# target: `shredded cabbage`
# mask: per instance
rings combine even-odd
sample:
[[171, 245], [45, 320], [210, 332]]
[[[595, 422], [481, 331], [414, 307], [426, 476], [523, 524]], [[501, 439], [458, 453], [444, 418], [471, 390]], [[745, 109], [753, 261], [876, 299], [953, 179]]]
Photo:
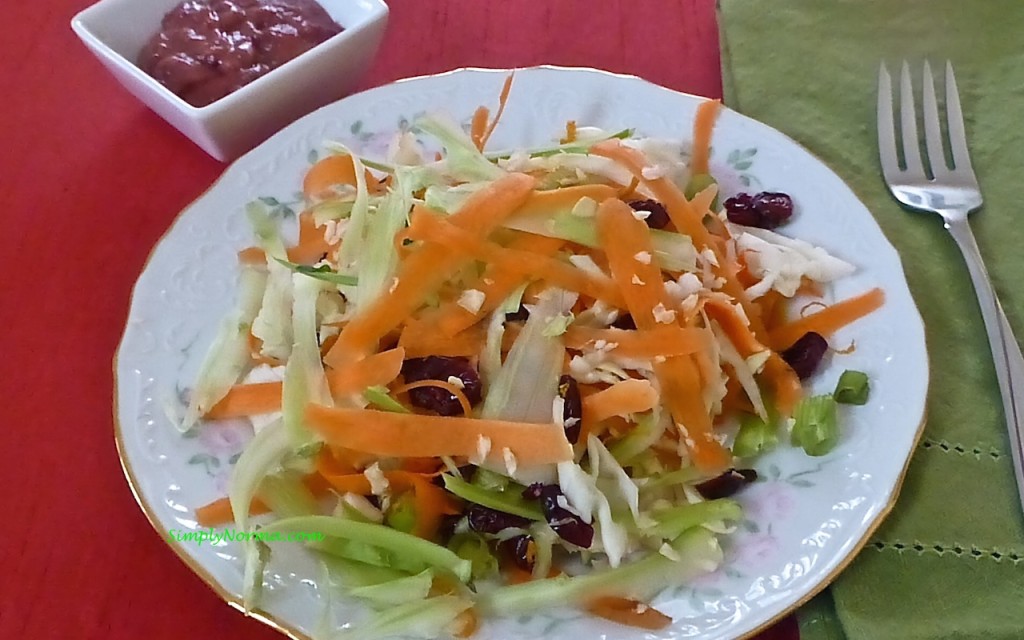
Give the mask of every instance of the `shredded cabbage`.
[[233, 312], [222, 321], [219, 331], [204, 359], [192, 391], [184, 419], [180, 425], [182, 431], [189, 431], [202, 416], [224, 397], [245, 373], [249, 366], [249, 333], [260, 306], [267, 280], [266, 270], [250, 266], [242, 269], [239, 286], [239, 299]]

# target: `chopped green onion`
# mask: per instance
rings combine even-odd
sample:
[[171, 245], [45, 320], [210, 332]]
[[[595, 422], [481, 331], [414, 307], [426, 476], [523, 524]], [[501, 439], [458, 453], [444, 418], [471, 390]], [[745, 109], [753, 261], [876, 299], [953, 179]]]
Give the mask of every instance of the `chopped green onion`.
[[337, 579], [342, 585], [349, 588], [375, 585], [389, 582], [404, 577], [408, 577], [408, 573], [389, 568], [372, 565], [325, 554], [321, 559], [332, 577]]
[[640, 491], [647, 491], [663, 487], [680, 485], [692, 483], [707, 477], [694, 467], [684, 467], [677, 470], [659, 474], [640, 486]]
[[[447, 549], [431, 542], [381, 525], [362, 523], [342, 518], [319, 515], [308, 516], [282, 519], [268, 524], [263, 530], [268, 532], [279, 531], [296, 531], [319, 532], [331, 539], [336, 539], [340, 542], [362, 544], [378, 548], [394, 557], [450, 571], [464, 582], [469, 581], [471, 565]], [[313, 546], [321, 547], [324, 540], [316, 542]]]
[[259, 606], [263, 591], [263, 576], [266, 565], [270, 558], [270, 547], [260, 540], [247, 540], [243, 546], [243, 550], [245, 561], [243, 577], [243, 603], [246, 613]]
[[412, 533], [416, 523], [416, 509], [414, 501], [414, 494], [408, 491], [399, 495], [392, 503], [387, 512], [385, 519], [387, 525], [396, 530], [406, 533]]
[[351, 587], [347, 592], [352, 597], [367, 601], [374, 607], [379, 609], [412, 601], [423, 600], [427, 598], [434, 578], [434, 570], [426, 569], [418, 574], [411, 576], [403, 576], [381, 584]]
[[736, 501], [729, 499], [718, 499], [675, 507], [653, 514], [657, 524], [644, 531], [645, 534], [672, 540], [691, 528], [715, 521], [737, 521], [742, 519], [743, 515], [742, 508]]
[[698, 576], [714, 571], [722, 563], [723, 553], [712, 532], [702, 528], [692, 528], [671, 543], [672, 548], [681, 559], [677, 562], [657, 553], [650, 554], [644, 558], [609, 569], [593, 571], [588, 574], [571, 577], [565, 575], [545, 580], [538, 580], [499, 588], [480, 594], [478, 602], [480, 610], [488, 614], [511, 615], [531, 612], [555, 602], [568, 605], [576, 604], [598, 596], [620, 595], [640, 600], [650, 599], [666, 587], [682, 584]]
[[793, 445], [802, 447], [809, 456], [821, 456], [830, 452], [837, 445], [839, 438], [839, 432], [837, 416], [837, 404], [831, 395], [823, 395], [803, 399], [799, 402], [794, 413], [795, 422], [792, 428], [791, 440]]
[[626, 436], [614, 443], [610, 449], [611, 453], [620, 465], [628, 465], [644, 452], [649, 450], [663, 436], [666, 426], [666, 422], [653, 412], [647, 412], [639, 416], [635, 425]]
[[473, 475], [472, 484], [487, 490], [493, 491], [504, 492], [512, 481], [507, 476], [483, 467], [478, 467]]
[[309, 548], [322, 552], [327, 557], [346, 560], [355, 563], [389, 569], [407, 574], [416, 574], [429, 567], [427, 563], [389, 551], [365, 542], [349, 540], [340, 538], [325, 537], [323, 540], [306, 542]]
[[358, 281], [355, 277], [338, 273], [333, 270], [329, 265], [311, 266], [298, 264], [280, 259], [275, 260], [293, 272], [335, 284], [348, 285], [356, 285]]
[[[717, 181], [709, 174], [694, 174], [690, 179], [685, 188], [685, 195], [688, 199], [692, 199], [699, 193], [703, 191], [711, 185], [717, 185]], [[712, 210], [718, 210], [718, 197], [717, 194], [711, 205]]]
[[836, 402], [843, 404], [863, 405], [867, 402], [870, 390], [869, 380], [867, 374], [854, 370], [847, 370], [842, 373], [839, 379], [833, 395]]
[[446, 489], [457, 496], [467, 501], [496, 510], [534, 520], [543, 521], [544, 517], [538, 505], [529, 503], [514, 491], [505, 491], [489, 490], [466, 482], [461, 479], [447, 474], [442, 475]]
[[735, 439], [732, 449], [734, 455], [742, 458], [751, 457], [771, 450], [779, 443], [774, 422], [766, 422], [756, 415], [745, 414], [741, 420], [740, 427]]
[[386, 387], [380, 386], [367, 387], [363, 392], [364, 399], [372, 405], [384, 411], [399, 413], [411, 413], [409, 409], [393, 398], [390, 395]]
[[487, 541], [477, 534], [472, 532], [465, 532], [454, 535], [447, 546], [460, 557], [471, 562], [472, 566], [472, 575], [474, 580], [485, 578], [496, 573], [498, 569], [498, 561], [492, 553]]
[[565, 333], [575, 318], [572, 312], [560, 314], [549, 320], [542, 331], [543, 336], [551, 338], [559, 336]]
[[256, 236], [258, 243], [267, 255], [282, 260], [287, 254], [276, 224], [271, 217], [268, 207], [260, 201], [252, 201], [246, 207], [246, 214]]
[[378, 611], [367, 620], [357, 624], [353, 627], [340, 630], [333, 636], [333, 640], [364, 640], [368, 638], [400, 637], [430, 638], [444, 636], [444, 629], [464, 611], [474, 606], [471, 600], [453, 595], [443, 595], [424, 599], [407, 601]]
[[290, 471], [284, 471], [265, 476], [259, 485], [258, 496], [274, 513], [282, 517], [293, 517], [313, 514], [319, 511], [319, 506], [315, 498], [302, 481], [297, 473]]

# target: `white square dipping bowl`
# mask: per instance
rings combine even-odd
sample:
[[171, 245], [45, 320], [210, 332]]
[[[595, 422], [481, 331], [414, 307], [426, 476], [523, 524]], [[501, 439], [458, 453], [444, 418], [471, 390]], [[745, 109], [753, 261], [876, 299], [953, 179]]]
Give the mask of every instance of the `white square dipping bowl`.
[[71, 21], [72, 29], [96, 56], [130, 92], [213, 157], [225, 161], [239, 156], [297, 118], [342, 97], [352, 89], [369, 66], [380, 45], [388, 19], [388, 6], [381, 0], [317, 0], [344, 31], [228, 95], [202, 107], [195, 107], [173, 93], [137, 66], [136, 61], [143, 46], [159, 30], [163, 16], [182, 0], [102, 0], [77, 14]]

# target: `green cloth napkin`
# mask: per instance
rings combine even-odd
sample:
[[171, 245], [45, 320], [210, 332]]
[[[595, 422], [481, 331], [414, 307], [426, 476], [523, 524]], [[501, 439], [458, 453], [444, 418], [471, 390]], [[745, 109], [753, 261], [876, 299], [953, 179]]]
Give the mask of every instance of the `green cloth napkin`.
[[1018, 338], [1024, 335], [1024, 1], [1012, 0], [718, 0], [726, 104], [783, 131], [808, 148], [845, 179], [871, 211], [901, 255], [908, 280], [927, 327], [931, 375], [927, 428], [912, 460], [901, 495], [892, 514], [831, 588], [801, 611], [803, 637], [859, 640], [1024, 639], [1024, 517], [1017, 497], [995, 373], [972, 286], [958, 251], [936, 216], [903, 211], [886, 191], [879, 171], [875, 122], [877, 72], [883, 58], [896, 73], [901, 59], [909, 59], [920, 87], [920, 64], [926, 56], [939, 71], [948, 58], [955, 66], [973, 162], [984, 194], [985, 206], [970, 219], [996, 288]]

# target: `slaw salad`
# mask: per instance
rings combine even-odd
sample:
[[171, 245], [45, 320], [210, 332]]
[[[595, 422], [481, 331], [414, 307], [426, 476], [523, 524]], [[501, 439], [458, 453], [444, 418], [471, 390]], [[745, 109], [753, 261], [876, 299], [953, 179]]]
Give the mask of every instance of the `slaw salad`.
[[[320, 531], [322, 539], [305, 542], [322, 562], [324, 582], [369, 605], [366, 620], [337, 629], [326, 614], [318, 635], [327, 638], [471, 636], [489, 617], [518, 615], [553, 605], [574, 606], [615, 622], [651, 630], [670, 626], [673, 620], [649, 605], [660, 591], [716, 569], [723, 559], [719, 541], [743, 516], [734, 494], [757, 478], [748, 461], [785, 441], [816, 456], [829, 452], [840, 438], [837, 403], [864, 404], [869, 389], [865, 374], [846, 371], [832, 396], [807, 397], [800, 379], [812, 376], [829, 350], [827, 336], [884, 304], [880, 289], [829, 305], [803, 303], [855, 268], [820, 248], [771, 230], [782, 218], [762, 225], [749, 215], [765, 198], [731, 199], [722, 206], [707, 162], [719, 103], [710, 100], [699, 107], [690, 142], [680, 143], [567, 124], [561, 140], [543, 148], [488, 153], [486, 146], [510, 94], [509, 76], [495, 118], [482, 106], [467, 129], [438, 113], [420, 117], [412, 131], [439, 141], [445, 152], [429, 158], [413, 132], [398, 133], [386, 159], [368, 160], [337, 144], [307, 172], [302, 185], [307, 207], [298, 217], [298, 241], [290, 246], [267, 206], [257, 200], [246, 207], [257, 244], [241, 252], [237, 305], [223, 323], [194, 383], [182, 429], [225, 418], [248, 417], [256, 433], [234, 465], [228, 496], [195, 510], [200, 527], [231, 525], [243, 532]], [[262, 535], [245, 539], [245, 605], [258, 607], [269, 548]]]

